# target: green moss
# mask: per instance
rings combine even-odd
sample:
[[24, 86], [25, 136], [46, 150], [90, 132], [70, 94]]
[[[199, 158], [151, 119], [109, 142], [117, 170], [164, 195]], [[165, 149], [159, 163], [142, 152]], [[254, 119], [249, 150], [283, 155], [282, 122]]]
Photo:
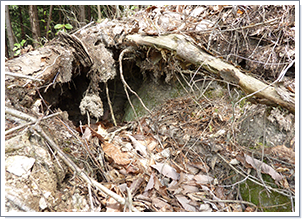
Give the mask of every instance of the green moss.
[[64, 147], [63, 150], [63, 152], [67, 153], [71, 153], [71, 149], [68, 147]]
[[210, 99], [215, 98], [220, 98], [224, 97], [224, 93], [223, 89], [211, 89], [207, 90], [204, 94], [206, 97]]
[[203, 94], [208, 98], [213, 98], [213, 90], [208, 90]]
[[245, 98], [239, 102], [239, 106], [241, 109], [248, 103], [246, 98]]
[[[291, 203], [290, 199], [286, 196], [284, 196], [276, 192], [272, 191], [269, 194], [264, 187], [256, 184], [249, 180], [246, 181], [240, 185], [240, 190], [243, 200], [246, 201], [250, 202], [256, 205], [260, 210], [260, 211], [269, 212], [291, 212], [292, 210]], [[269, 175], [263, 174], [262, 176], [264, 181], [269, 185], [274, 188], [276, 188], [274, 181]]]

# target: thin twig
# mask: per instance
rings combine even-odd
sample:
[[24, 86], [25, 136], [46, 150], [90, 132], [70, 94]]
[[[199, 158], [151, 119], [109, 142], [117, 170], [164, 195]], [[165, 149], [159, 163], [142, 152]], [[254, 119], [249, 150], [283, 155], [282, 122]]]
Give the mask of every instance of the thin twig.
[[43, 81], [43, 80], [35, 78], [31, 76], [20, 74], [11, 72], [7, 72], [6, 70], [5, 75], [7, 75], [15, 77], [25, 78], [35, 81]]
[[[129, 48], [124, 49], [121, 53], [119, 57], [120, 71], [120, 76], [123, 83], [125, 87], [127, 87], [130, 91], [131, 92], [137, 97], [144, 108], [147, 112], [151, 114], [151, 112], [145, 105], [141, 99], [136, 92], [132, 90], [128, 84], [126, 82], [123, 75], [123, 70], [122, 61], [124, 54], [128, 52], [132, 52], [133, 50], [132, 51], [131, 47], [127, 47]], [[131, 101], [130, 99], [127, 91], [125, 92], [128, 94], [126, 94], [129, 100], [129, 101], [131, 105]], [[135, 113], [135, 110], [133, 106], [132, 107]]]
[[94, 212], [94, 208], [93, 203], [91, 190], [91, 186], [88, 182], [88, 187], [87, 185], [90, 199], [91, 208], [91, 212]]
[[225, 188], [229, 187], [233, 187], [246, 181], [249, 177], [248, 174], [245, 178], [231, 185], [220, 185], [220, 187], [227, 187]]
[[72, 35], [75, 35], [76, 34], [87, 27], [94, 23], [94, 21], [93, 21], [89, 23], [84, 26], [73, 33]]
[[17, 117], [26, 121], [30, 121], [35, 123], [37, 120], [38, 119], [34, 117], [29, 115], [17, 110], [7, 107], [5, 107], [5, 113]]
[[44, 141], [44, 142], [50, 151], [53, 155], [56, 160], [57, 163], [62, 170], [64, 170], [59, 161], [51, 147], [49, 145], [47, 141]]
[[[25, 123], [27, 124], [22, 124], [16, 127], [12, 128], [9, 130], [5, 131], [5, 135], [7, 135], [15, 131], [24, 128], [22, 127], [26, 127], [35, 123], [37, 121], [32, 121], [34, 122]], [[58, 113], [54, 113], [50, 115], [44, 117], [40, 120], [45, 120], [61, 114], [63, 113], [61, 112], [56, 112]]]
[[109, 91], [107, 82], [105, 83], [106, 87], [106, 92], [108, 103], [110, 110], [113, 122], [116, 127], [117, 125], [114, 114], [111, 102], [109, 95]]

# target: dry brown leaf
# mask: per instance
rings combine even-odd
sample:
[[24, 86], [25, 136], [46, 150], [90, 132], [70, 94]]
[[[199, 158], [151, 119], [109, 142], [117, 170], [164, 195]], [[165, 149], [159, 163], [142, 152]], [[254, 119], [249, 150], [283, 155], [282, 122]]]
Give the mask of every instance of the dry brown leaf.
[[151, 197], [140, 194], [141, 195], [136, 196], [136, 200], [141, 200], [145, 202], [151, 203], [152, 202], [152, 198]]
[[285, 167], [279, 167], [275, 170], [278, 172], [282, 172], [281, 173], [285, 172], [289, 172], [290, 171], [289, 168]]
[[128, 165], [131, 161], [132, 160], [128, 159], [128, 153], [124, 153], [120, 151], [120, 149], [111, 143], [105, 142], [102, 145], [104, 152], [107, 155], [112, 159], [113, 159], [116, 164], [121, 165]]
[[156, 165], [151, 165], [151, 167], [152, 167], [158, 171], [158, 172], [167, 177], [171, 178], [175, 180], [178, 180], [180, 176], [180, 174], [176, 172], [176, 170], [172, 167], [167, 164], [161, 163], [157, 163], [156, 161]]
[[198, 187], [189, 185], [184, 185], [182, 187], [183, 189], [182, 193], [185, 194], [194, 192], [198, 192], [199, 191]]
[[157, 198], [152, 198], [152, 206], [159, 212], [165, 212], [172, 211], [172, 210], [171, 206], [167, 203]]
[[139, 174], [140, 173], [140, 169], [137, 167], [133, 165], [130, 166], [129, 165], [126, 169], [126, 172], [129, 174]]
[[129, 188], [131, 192], [132, 195], [134, 195], [139, 188], [142, 182], [143, 182], [143, 178], [140, 176], [138, 177], [134, 180]]
[[108, 134], [107, 130], [102, 127], [102, 124], [99, 124], [97, 130], [97, 132], [95, 133], [97, 133], [102, 136], [104, 137], [109, 135]]
[[168, 188], [172, 188], [177, 186], [178, 185], [178, 181], [174, 180], [172, 180], [170, 184], [169, 182]]
[[255, 209], [249, 206], [245, 209], [244, 213], [245, 212], [254, 212], [255, 210]]
[[86, 127], [82, 137], [86, 139], [88, 141], [90, 141], [92, 134], [92, 133], [89, 127]]
[[150, 178], [144, 190], [144, 192], [145, 192], [153, 188], [154, 186], [154, 174], [153, 172], [150, 176]]
[[114, 199], [111, 197], [110, 197], [107, 202], [106, 207], [106, 212], [120, 212], [122, 211], [122, 207], [120, 203], [119, 203]]
[[162, 186], [161, 182], [159, 180], [155, 175], [154, 178], [154, 190], [155, 188], [158, 192]]
[[199, 208], [199, 211], [202, 212], [212, 212], [213, 211], [209, 204], [201, 204]]
[[289, 189], [290, 187], [289, 188], [289, 184], [287, 180], [288, 179], [283, 179], [282, 184], [284, 188]]
[[242, 208], [240, 204], [235, 204], [237, 203], [233, 204], [228, 205], [232, 208], [233, 212], [243, 212]]
[[138, 152], [144, 157], [148, 156], [147, 155], [146, 146], [143, 145], [133, 137], [130, 135], [128, 135], [128, 136], [132, 142], [134, 147], [136, 150]]
[[217, 197], [223, 200], [226, 199], [225, 192], [223, 187], [217, 186], [215, 189], [215, 193]]
[[208, 173], [210, 168], [209, 168], [207, 164], [201, 161], [197, 161], [199, 162], [189, 162], [189, 166], [190, 165], [199, 169], [206, 173]]
[[279, 145], [279, 146], [274, 147], [270, 150], [271, 154], [276, 156], [282, 159], [285, 159], [291, 163], [295, 164], [295, 153], [292, 149], [288, 148], [287, 147], [283, 145]]
[[205, 184], [212, 183], [210, 182], [214, 179], [212, 177], [205, 175], [197, 174], [199, 175], [195, 175], [194, 178], [195, 181], [196, 179], [197, 184]]
[[200, 15], [204, 10], [205, 12], [205, 8], [203, 7], [199, 7], [195, 8], [191, 13], [190, 16], [196, 17]]
[[152, 139], [151, 141], [147, 146], [147, 148], [150, 150], [148, 151], [153, 151], [154, 149], [158, 144], [158, 142], [156, 140]]
[[[206, 191], [212, 196], [213, 200], [217, 200], [220, 201], [222, 200], [218, 198], [212, 191], [213, 190], [210, 190], [207, 186], [203, 185], [201, 185], [201, 189], [204, 191]], [[225, 207], [225, 204], [221, 202], [219, 202], [220, 206]], [[212, 204], [213, 206], [214, 208], [214, 204]]]
[[185, 196], [181, 195], [177, 195], [175, 196], [179, 202], [183, 207], [186, 211], [195, 212], [196, 212], [196, 208], [193, 206], [189, 204], [191, 200], [188, 200]]
[[176, 10], [176, 12], [181, 13], [183, 13], [183, 11], [185, 7], [185, 5], [177, 5]]
[[124, 183], [119, 185], [118, 186], [121, 191], [122, 192], [126, 192], [127, 184], [128, 183]]
[[262, 172], [270, 175], [274, 180], [279, 181], [283, 179], [283, 177], [271, 167], [263, 162], [259, 160], [253, 158], [248, 155], [244, 154], [244, 155], [246, 162], [252, 166], [253, 166], [253, 168], [257, 170], [258, 169], [260, 168]]

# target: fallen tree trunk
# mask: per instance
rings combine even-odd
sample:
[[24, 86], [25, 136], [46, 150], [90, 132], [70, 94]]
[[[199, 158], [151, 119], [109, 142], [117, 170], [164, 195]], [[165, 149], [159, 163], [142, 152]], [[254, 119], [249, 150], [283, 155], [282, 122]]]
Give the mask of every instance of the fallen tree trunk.
[[274, 86], [268, 85], [253, 77], [243, 73], [238, 69], [234, 66], [225, 62], [221, 59], [213, 56], [205, 52], [195, 45], [190, 38], [186, 38], [185, 36], [176, 34], [169, 35], [156, 37], [136, 35], [131, 35], [127, 36], [127, 39], [131, 40], [140, 45], [153, 46], [170, 50], [175, 51], [177, 56], [197, 66], [201, 66], [205, 69], [213, 73], [218, 75], [226, 81], [232, 83], [239, 85], [246, 93], [254, 95], [262, 99], [266, 99], [283, 107], [289, 110], [290, 112], [295, 113], [295, 101], [294, 94], [287, 91], [281, 92], [281, 88], [278, 92]]
[[[6, 62], [6, 73], [16, 78], [11, 79], [6, 78], [6, 87], [10, 89], [17, 86], [19, 97], [14, 90], [15, 101], [26, 107], [32, 106], [34, 100], [31, 100], [31, 95], [37, 87], [45, 86], [45, 90], [57, 82], [64, 83], [71, 81], [72, 76], [83, 73], [88, 73], [91, 83], [90, 93], [98, 95], [98, 82], [105, 82], [109, 79], [115, 77], [116, 73], [111, 53], [100, 43], [96, 48], [95, 43], [98, 40], [96, 36], [92, 36], [88, 34], [80, 35], [79, 38], [74, 35], [70, 35], [63, 33], [59, 34], [60, 39], [54, 41], [50, 44], [36, 51], [32, 51], [24, 56]], [[126, 35], [127, 42], [120, 47], [127, 45], [131, 42], [141, 45], [154, 46], [176, 52], [177, 56], [188, 62], [201, 67], [212, 73], [216, 74], [227, 82], [239, 85], [249, 96], [254, 96], [260, 99], [267, 100], [271, 103], [282, 106], [295, 114], [295, 99], [294, 94], [274, 84], [268, 85], [257, 79], [244, 73], [233, 65], [226, 62], [207, 53], [194, 43], [191, 38], [176, 34], [172, 34], [163, 36], [144, 36], [136, 34], [137, 35]], [[25, 77], [19, 77], [21, 73]], [[102, 114], [98, 114], [98, 118]], [[13, 90], [6, 90], [9, 92]]]
[[[36, 95], [38, 90], [47, 91], [51, 86], [55, 88], [56, 84], [70, 83], [77, 75], [86, 75], [90, 82], [89, 86], [85, 92], [85, 97], [83, 97], [80, 108], [82, 114], [85, 114], [86, 111], [95, 117], [100, 118], [103, 114], [103, 105], [99, 95], [99, 83], [104, 82], [115, 77], [116, 73], [114, 64], [115, 62], [110, 51], [101, 43], [94, 45], [98, 40], [96, 36], [91, 34], [85, 34], [79, 38], [74, 34], [70, 35], [63, 32], [58, 33], [59, 38], [53, 40], [43, 47], [23, 55], [14, 59], [8, 60], [5, 64], [5, 81], [6, 93], [14, 107], [19, 105], [29, 108], [34, 104]], [[54, 105], [56, 101], [50, 104]]]

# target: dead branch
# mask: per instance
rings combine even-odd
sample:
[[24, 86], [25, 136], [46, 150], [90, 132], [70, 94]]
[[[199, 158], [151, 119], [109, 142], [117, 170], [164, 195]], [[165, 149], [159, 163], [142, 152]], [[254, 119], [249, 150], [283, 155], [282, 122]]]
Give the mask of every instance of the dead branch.
[[112, 118], [113, 121], [115, 126], [117, 126], [116, 120], [114, 114], [113, 109], [109, 95], [109, 91], [107, 82], [105, 83], [106, 87], [106, 92], [108, 103], [110, 110]]
[[[126, 88], [130, 90], [130, 92], [131, 92], [137, 97], [144, 108], [150, 115], [151, 113], [151, 111], [147, 108], [142, 100], [135, 91], [134, 92], [126, 82], [123, 75], [122, 61], [124, 54], [128, 52], [132, 52], [133, 50], [133, 49], [129, 47], [129, 48], [124, 49], [121, 53], [119, 57], [120, 71], [120, 76], [123, 83], [125, 89]], [[132, 107], [135, 114], [136, 116], [137, 114], [131, 102], [130, 98], [126, 89], [125, 90], [126, 94], [128, 98], [129, 102]]]
[[[36, 122], [34, 121], [24, 124], [22, 124], [9, 130], [5, 131], [5, 135], [7, 135], [13, 132], [23, 128], [24, 127], [28, 126]], [[58, 113], [54, 113], [50, 115], [44, 117], [40, 120], [45, 120], [61, 114], [63, 113], [61, 112], [56, 112]], [[6, 110], [12, 112], [15, 110], [11, 109]]]
[[[282, 98], [281, 97], [273, 86], [268, 85], [253, 77], [243, 73], [239, 69], [232, 65], [225, 62], [221, 59], [215, 57], [205, 52], [195, 45], [190, 37], [185, 36], [176, 34], [169, 35], [156, 37], [136, 35], [131, 35], [127, 36], [127, 39], [134, 41], [136, 44], [150, 46], [154, 46], [170, 50], [171, 51], [175, 51], [177, 56], [197, 66], [202, 65], [203, 68], [219, 76], [225, 80], [232, 83], [239, 85], [246, 93], [250, 94], [256, 92], [256, 96], [260, 98], [266, 99], [283, 107], [287, 109], [294, 114], [295, 110], [295, 106], [294, 102], [289, 102]], [[286, 94], [287, 97], [291, 97], [292, 95]]]

